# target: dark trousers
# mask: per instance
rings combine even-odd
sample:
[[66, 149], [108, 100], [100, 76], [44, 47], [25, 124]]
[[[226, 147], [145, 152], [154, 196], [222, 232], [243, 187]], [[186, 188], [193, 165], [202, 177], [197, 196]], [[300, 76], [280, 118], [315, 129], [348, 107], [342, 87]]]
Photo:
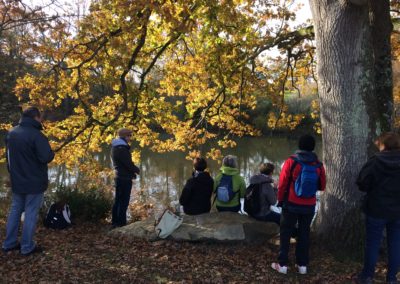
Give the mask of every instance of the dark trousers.
[[276, 225], [280, 225], [281, 214], [272, 211], [267, 214], [268, 215], [262, 216], [255, 216], [254, 218], [257, 220], [267, 222], [272, 222], [278, 224]]
[[396, 277], [400, 264], [400, 220], [390, 220], [375, 218], [367, 215], [366, 222], [366, 243], [363, 270], [361, 274], [361, 278], [373, 278], [375, 270], [375, 266], [378, 259], [380, 246], [384, 229], [386, 228], [387, 235], [388, 259], [387, 282], [393, 282], [397, 281]]
[[216, 206], [216, 207], [219, 213], [220, 212], [234, 212], [236, 213], [240, 211], [241, 207], [240, 203], [239, 205], [232, 207], [228, 207]]
[[115, 194], [115, 201], [112, 210], [112, 226], [123, 226], [127, 224], [126, 216], [126, 212], [129, 204], [131, 191], [132, 187], [132, 180], [128, 180], [116, 178], [115, 181], [115, 185], [116, 189]]
[[289, 210], [284, 209], [281, 216], [280, 231], [280, 246], [279, 257], [278, 259], [281, 266], [288, 266], [288, 256], [290, 244], [290, 239], [295, 229], [297, 222], [298, 224], [297, 238], [296, 249], [296, 261], [297, 265], [302, 266], [307, 266], [309, 262], [309, 241], [310, 227], [314, 214], [315, 213], [304, 214], [294, 213], [287, 211]]

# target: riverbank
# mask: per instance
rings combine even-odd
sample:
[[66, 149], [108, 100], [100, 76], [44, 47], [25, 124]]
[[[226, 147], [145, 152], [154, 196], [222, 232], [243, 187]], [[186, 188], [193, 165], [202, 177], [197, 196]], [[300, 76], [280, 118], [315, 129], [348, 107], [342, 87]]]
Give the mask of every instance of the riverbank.
[[[49, 283], [168, 283], [350, 283], [351, 275], [361, 267], [360, 263], [335, 259], [331, 254], [313, 244], [311, 252], [311, 262], [308, 275], [302, 276], [294, 272], [293, 265], [287, 276], [278, 274], [270, 269], [270, 263], [275, 260], [278, 250], [277, 239], [261, 245], [237, 244], [175, 243], [170, 241], [146, 242], [139, 240], [131, 241], [121, 238], [110, 237], [107, 233], [109, 228], [106, 224], [80, 224], [70, 229], [62, 231], [54, 231], [39, 226], [37, 234], [37, 241], [45, 247], [45, 253], [22, 258], [16, 251], [0, 255], [0, 267], [1, 283]], [[5, 219], [0, 219], [0, 241], [4, 241], [5, 229]], [[384, 281], [384, 269], [381, 262], [378, 267], [377, 279]], [[291, 259], [295, 258], [292, 249]]]

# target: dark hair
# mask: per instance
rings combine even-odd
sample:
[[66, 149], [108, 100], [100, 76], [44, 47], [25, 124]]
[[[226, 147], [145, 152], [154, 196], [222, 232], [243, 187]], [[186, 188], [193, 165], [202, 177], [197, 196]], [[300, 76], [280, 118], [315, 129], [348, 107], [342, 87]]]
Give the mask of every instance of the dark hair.
[[195, 158], [193, 161], [193, 166], [195, 170], [200, 171], [204, 171], [207, 167], [207, 163], [205, 159], [203, 158]]
[[313, 151], [315, 147], [315, 140], [313, 136], [307, 134], [300, 137], [299, 140], [298, 144], [299, 150], [309, 151]]
[[380, 144], [384, 146], [384, 150], [389, 151], [396, 150], [400, 150], [400, 138], [399, 134], [392, 132], [388, 132], [381, 134], [376, 141]]
[[40, 118], [41, 113], [40, 112], [38, 108], [33, 106], [28, 106], [30, 107], [25, 108], [22, 113], [22, 117], [28, 117], [33, 119], [37, 117]]
[[274, 171], [275, 167], [272, 163], [261, 163], [259, 167], [259, 170], [261, 174], [269, 175], [270, 174]]

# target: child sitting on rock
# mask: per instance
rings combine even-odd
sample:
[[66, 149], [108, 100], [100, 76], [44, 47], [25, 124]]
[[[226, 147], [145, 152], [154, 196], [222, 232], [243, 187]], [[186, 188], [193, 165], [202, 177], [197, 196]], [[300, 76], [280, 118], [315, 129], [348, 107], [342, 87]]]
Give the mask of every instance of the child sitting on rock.
[[280, 223], [280, 214], [275, 212], [270, 209], [271, 205], [275, 205], [277, 201], [277, 197], [276, 195], [277, 189], [273, 182], [272, 175], [275, 168], [273, 164], [269, 163], [261, 163], [259, 167], [259, 174], [253, 175], [250, 179], [250, 184], [256, 185], [260, 185], [260, 190], [258, 195], [259, 203], [259, 211], [251, 216], [260, 221], [273, 222], [279, 225]]
[[180, 203], [183, 207], [184, 213], [188, 215], [196, 215], [210, 212], [211, 206], [211, 197], [213, 190], [213, 186], [214, 182], [209, 173], [204, 170], [207, 168], [207, 161], [203, 158], [195, 158], [193, 162], [194, 171], [191, 178], [187, 180], [179, 200]]

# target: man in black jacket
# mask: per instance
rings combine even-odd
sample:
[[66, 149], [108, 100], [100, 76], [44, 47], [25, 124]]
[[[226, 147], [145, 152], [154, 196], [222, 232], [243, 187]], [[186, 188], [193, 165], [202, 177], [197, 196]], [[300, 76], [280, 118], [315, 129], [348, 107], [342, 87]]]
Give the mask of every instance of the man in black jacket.
[[400, 264], [400, 135], [393, 133], [383, 133], [377, 140], [376, 144], [379, 149], [379, 153], [371, 157], [363, 167], [359, 174], [357, 182], [360, 191], [366, 192], [366, 196], [364, 209], [366, 216], [366, 242], [364, 258], [364, 266], [362, 271], [355, 280], [358, 283], [372, 283], [374, 275], [375, 267], [378, 257], [380, 244], [383, 234], [383, 230], [386, 228], [388, 246], [388, 258], [387, 283], [398, 283], [396, 277]]
[[125, 226], [127, 222], [126, 217], [126, 212], [129, 204], [132, 185], [132, 179], [136, 179], [136, 175], [140, 173], [139, 168], [135, 166], [131, 158], [130, 147], [129, 143], [132, 134], [131, 130], [124, 128], [118, 130], [118, 137], [112, 141], [112, 145], [111, 156], [116, 175], [115, 182], [116, 191], [115, 194], [115, 200], [112, 211], [112, 226], [115, 227]]
[[[11, 180], [12, 198], [12, 202], [6, 228], [6, 238], [3, 244], [2, 248], [4, 252], [20, 249], [22, 255], [26, 256], [36, 252], [41, 252], [42, 248], [34, 243], [33, 239], [36, 227], [38, 212], [42, 204], [44, 192], [47, 188], [48, 184], [48, 168], [47, 164], [53, 160], [54, 154], [45, 135], [41, 133], [42, 128], [40, 111], [35, 107], [29, 107], [23, 111], [21, 119], [18, 126], [14, 127], [7, 135], [6, 140], [7, 165]], [[22, 231], [21, 244], [18, 243], [18, 231], [22, 212], [26, 212]]]

